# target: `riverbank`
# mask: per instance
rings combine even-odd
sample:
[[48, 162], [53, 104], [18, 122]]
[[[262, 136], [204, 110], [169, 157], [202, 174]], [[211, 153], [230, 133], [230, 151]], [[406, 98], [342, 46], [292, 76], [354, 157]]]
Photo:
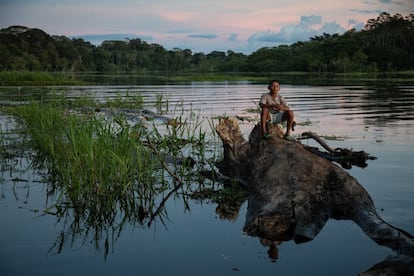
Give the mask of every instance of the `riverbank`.
[[39, 86], [62, 85], [80, 85], [85, 83], [75, 79], [69, 74], [62, 72], [43, 72], [21, 71], [0, 71], [0, 86]]
[[0, 71], [0, 86], [49, 86], [53, 85], [57, 86], [72, 85], [120, 85], [143, 84], [160, 84], [181, 83], [211, 81], [225, 81], [232, 82], [247, 81], [255, 83], [265, 83], [270, 79], [278, 78], [282, 83], [288, 84], [303, 85], [368, 85], [382, 83], [393, 85], [414, 85], [414, 69], [409, 71], [368, 73], [360, 72], [341, 73], [335, 74], [299, 72], [270, 72], [266, 73], [244, 72], [228, 73], [194, 72], [172, 75], [167, 72], [81, 72], [74, 73], [60, 72]]

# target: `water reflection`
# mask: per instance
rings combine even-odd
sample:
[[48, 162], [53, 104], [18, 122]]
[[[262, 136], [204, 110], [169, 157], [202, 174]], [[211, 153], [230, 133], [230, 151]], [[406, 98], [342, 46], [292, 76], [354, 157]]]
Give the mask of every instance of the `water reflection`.
[[[257, 214], [257, 224], [254, 229], [250, 229], [251, 226], [247, 219], [243, 230], [253, 237], [257, 237], [260, 243], [266, 250], [267, 256], [271, 262], [277, 262], [279, 258], [279, 247], [286, 242], [293, 241], [297, 244], [307, 243], [315, 240], [324, 227], [327, 220], [324, 208], [319, 209], [314, 209], [312, 215], [312, 220], [308, 220], [308, 218], [294, 217], [294, 221], [287, 223], [294, 227], [282, 228], [286, 223], [287, 218], [282, 214], [274, 214], [266, 217], [266, 212]], [[366, 217], [359, 220], [353, 220], [364, 230], [365, 234], [379, 244], [389, 246], [393, 249], [401, 250], [403, 252], [387, 257], [364, 272], [360, 275], [375, 275], [392, 273], [398, 273], [395, 275], [411, 275], [414, 271], [414, 237], [409, 233], [401, 229], [395, 227], [383, 221], [379, 216], [374, 223], [368, 222], [371, 216], [378, 216], [374, 213], [369, 212]], [[229, 198], [219, 203], [216, 209], [221, 219], [235, 220], [238, 215], [242, 201], [240, 199], [246, 200], [247, 192], [238, 185], [239, 193], [246, 196], [237, 199]], [[255, 201], [255, 197], [251, 196], [248, 200], [254, 202], [249, 204], [253, 205], [262, 204]], [[347, 220], [350, 218], [333, 215], [336, 220]], [[311, 238], [303, 234], [305, 233], [310, 234]], [[247, 213], [246, 217], [252, 216]]]
[[[55, 216], [57, 223], [61, 228], [60, 233], [55, 242], [49, 250], [49, 254], [61, 254], [65, 246], [72, 246], [79, 242], [93, 244], [96, 252], [101, 252], [106, 258], [109, 253], [113, 253], [113, 249], [117, 240], [122, 234], [123, 230], [128, 226], [132, 226], [137, 229], [148, 229], [156, 219], [162, 223], [168, 219], [168, 213], [165, 207], [165, 202], [169, 200], [183, 200], [181, 194], [177, 192], [182, 187], [177, 186], [174, 190], [157, 193], [153, 193], [147, 190], [141, 191], [144, 193], [126, 194], [116, 200], [112, 198], [104, 196], [95, 199], [86, 206], [74, 206], [72, 202], [67, 202], [54, 206], [56, 210], [55, 212], [48, 211], [47, 214]], [[48, 191], [48, 193], [54, 193], [58, 191]], [[165, 196], [161, 194], [168, 192]]]
[[[61, 254], [67, 246], [73, 247], [77, 244], [93, 244], [95, 251], [101, 253], [106, 258], [113, 251], [118, 238], [123, 234], [123, 230], [129, 226], [145, 231], [153, 227], [153, 223], [160, 223], [166, 227], [165, 223], [170, 220], [166, 206], [168, 201], [184, 203], [184, 210], [190, 211], [189, 200], [196, 200], [200, 202], [213, 203], [217, 204], [216, 212], [220, 219], [234, 221], [239, 217], [240, 208], [247, 198], [247, 191], [238, 184], [221, 181], [213, 176], [212, 172], [205, 171], [201, 173], [207, 178], [198, 179], [199, 184], [193, 185], [178, 184], [174, 188], [156, 192], [146, 189], [132, 195], [128, 194], [123, 195], [116, 200], [103, 196], [95, 199], [86, 206], [76, 206], [73, 202], [67, 201], [58, 205], [50, 204], [44, 215], [53, 215], [56, 219], [56, 223], [61, 229], [57, 238], [50, 248], [48, 254]], [[49, 198], [55, 198], [62, 192], [60, 186], [49, 183], [47, 193]], [[55, 212], [49, 211], [55, 208]], [[207, 183], [211, 181], [211, 186]]]
[[[43, 224], [44, 229], [53, 229], [54, 221], [58, 230], [53, 243], [47, 244], [50, 248], [49, 254], [60, 254], [61, 263], [65, 262], [64, 250], [79, 245], [86, 248], [91, 244], [98, 254], [108, 257], [115, 249], [115, 245], [125, 233], [125, 229], [132, 228], [139, 232], [155, 232], [156, 225], [167, 226], [172, 224], [168, 204], [172, 202], [183, 207], [179, 210], [190, 210], [190, 200], [197, 200], [208, 205], [214, 204], [217, 215], [220, 219], [236, 222], [245, 211], [239, 208], [246, 202], [246, 194], [242, 190], [236, 199], [231, 199], [235, 192], [229, 188], [228, 183], [219, 183], [208, 176], [193, 175], [194, 171], [187, 171], [187, 175], [192, 177], [192, 185], [176, 186], [172, 185], [169, 189], [150, 192], [138, 190], [115, 199], [109, 195], [93, 198], [85, 198], [83, 205], [71, 202], [69, 196], [62, 204], [53, 205], [62, 194], [59, 184], [46, 177], [51, 171], [45, 170], [33, 171], [32, 153], [19, 150], [24, 147], [10, 139], [8, 157], [2, 151], [2, 198], [24, 201], [34, 197], [33, 186], [45, 187], [38, 200], [42, 206], [30, 207], [35, 216], [39, 216], [39, 211], [47, 209], [47, 217], [54, 218]], [[412, 171], [406, 168], [401, 177], [401, 171], [397, 167], [409, 167], [412, 163], [408, 153], [406, 159], [400, 160], [398, 155], [388, 143], [377, 143], [371, 137], [383, 132], [382, 140], [389, 138], [389, 133], [404, 130], [404, 137], [411, 137], [413, 133], [414, 109], [413, 87], [380, 88], [370, 87], [310, 87], [282, 85], [282, 89], [299, 116], [299, 120], [303, 122], [308, 119], [312, 123], [308, 126], [300, 126], [299, 131], [309, 129], [324, 134], [344, 134], [351, 138], [344, 142], [348, 144], [359, 143], [357, 148], [375, 147], [374, 155], [383, 150], [396, 155], [392, 160], [397, 162], [391, 166], [384, 161], [377, 171], [355, 171], [369, 180], [362, 184], [368, 184], [375, 195], [375, 199], [383, 203], [381, 196], [388, 191], [392, 200], [409, 203], [404, 205], [396, 203], [395, 207], [410, 228], [412, 224], [405, 214], [409, 212], [412, 187], [405, 182], [412, 178]], [[177, 102], [182, 103], [183, 115], [194, 111], [206, 118], [224, 114], [245, 116], [254, 120], [256, 115], [246, 109], [254, 109], [259, 96], [265, 86], [247, 83], [239, 85], [230, 85], [223, 83], [196, 83], [179, 85], [107, 86], [30, 88], [0, 87], [0, 106], [24, 103], [27, 95], [38, 100], [43, 100], [53, 93], [62, 94], [68, 97], [78, 97], [85, 94], [103, 98], [129, 94], [140, 94], [151, 104], [156, 102], [156, 95], [161, 94], [167, 97], [171, 107]], [[265, 237], [259, 237], [252, 242], [269, 254], [269, 260], [277, 260], [279, 247], [289, 243], [281, 239], [272, 240]], [[264, 269], [263, 263], [255, 263], [257, 248], [253, 247], [254, 255], [248, 262], [257, 270]], [[197, 240], [180, 239], [170, 246], [177, 248], [184, 243], [197, 243]], [[408, 152], [412, 149], [412, 140], [406, 139], [404, 146], [398, 149]], [[213, 232], [220, 227], [206, 220], [205, 227]], [[251, 131], [252, 123], [246, 120], [243, 126], [247, 133]], [[397, 179], [401, 178], [405, 185], [401, 193]], [[239, 235], [240, 227], [231, 232], [232, 237]], [[17, 212], [11, 206], [8, 211], [12, 217]], [[156, 259], [159, 255], [148, 253], [148, 258]], [[240, 238], [239, 244], [246, 244], [245, 238]], [[230, 249], [242, 252], [246, 247]], [[214, 246], [221, 246], [222, 241], [215, 241]], [[338, 252], [338, 259], [348, 252]], [[33, 222], [27, 221], [25, 226], [30, 228]], [[195, 261], [194, 257], [188, 256], [188, 262]], [[325, 268], [321, 267], [318, 271], [323, 275]], [[223, 263], [214, 263], [217, 267], [221, 267]], [[10, 170], [21, 167], [12, 174]], [[386, 203], [381, 205], [388, 212]], [[399, 223], [399, 216], [392, 218]], [[39, 249], [37, 255], [45, 255]], [[2, 241], [2, 245], [13, 246]], [[268, 268], [274, 274], [275, 268]], [[393, 216], [392, 210], [386, 215]], [[322, 257], [325, 252], [318, 252]], [[6, 125], [2, 119], [1, 126]], [[296, 238], [296, 242], [304, 242]], [[382, 155], [381, 160], [387, 159]], [[204, 258], [209, 255], [200, 255]]]
[[[187, 123], [178, 120], [176, 124], [169, 124], [170, 120], [165, 120], [150, 127], [144, 127], [141, 123], [131, 127], [125, 117], [116, 116], [111, 113], [104, 118], [73, 116], [74, 111], [70, 109], [62, 113], [70, 115], [62, 117], [53, 115], [59, 102], [53, 102], [52, 107], [47, 104], [26, 105], [27, 109], [14, 109], [16, 120], [8, 126], [2, 124], [1, 147], [1, 171], [4, 175], [8, 170], [12, 179], [1, 183], [7, 187], [11, 181], [30, 182], [26, 179], [18, 179], [13, 175], [19, 175], [23, 171], [41, 177], [41, 182], [45, 184], [44, 209], [35, 211], [56, 218], [56, 225], [61, 228], [58, 237], [49, 250], [49, 254], [61, 254], [65, 246], [77, 244], [92, 244], [97, 252], [102, 252], [106, 259], [124, 228], [131, 226], [139, 228], [150, 228], [155, 221], [164, 224], [168, 217], [166, 203], [170, 201], [183, 202], [185, 209], [189, 208], [187, 202], [194, 189], [203, 190], [204, 185], [209, 187], [213, 185], [199, 173], [204, 167], [208, 168], [209, 157], [205, 154], [204, 133], [192, 125], [197, 120]], [[42, 120], [27, 121], [24, 116], [29, 111], [30, 119], [45, 114], [50, 115]], [[187, 152], [191, 152], [194, 157], [182, 157]], [[130, 109], [121, 112], [130, 115]], [[8, 117], [1, 117], [0, 121], [6, 121]], [[47, 124], [52, 117], [53, 125]], [[44, 130], [39, 126], [46, 124]], [[6, 197], [2, 188], [2, 197]], [[194, 133], [200, 134], [199, 139]], [[62, 123], [59, 118], [65, 118]]]
[[404, 87], [386, 86], [382, 87], [376, 87], [372, 89], [373, 93], [365, 93], [361, 98], [364, 103], [361, 107], [365, 112], [367, 124], [373, 124], [381, 126], [392, 123], [399, 122], [400, 120], [409, 121], [414, 120], [414, 94], [412, 89]]
[[[242, 82], [238, 84], [202, 82], [200, 83], [165, 85], [89, 86], [59, 87], [0, 87], [0, 103], [4, 105], [21, 103], [29, 99], [44, 100], [56, 94], [70, 98], [88, 95], [100, 99], [111, 97], [130, 95], [138, 95], [144, 98], [148, 104], [154, 104], [157, 96], [162, 95], [173, 105], [181, 102], [185, 112], [197, 111], [202, 116], [210, 117], [214, 114], [222, 115], [255, 116], [247, 110], [255, 108], [260, 94], [263, 90], [263, 85], [253, 84]], [[344, 117], [348, 120], [365, 119], [365, 124], [382, 126], [386, 123], [394, 123], [402, 120], [406, 122], [414, 120], [414, 92], [412, 86], [382, 86], [366, 87], [362, 86], [340, 87], [291, 87], [287, 85], [282, 85], [281, 91], [288, 99], [294, 109], [303, 120], [307, 119], [314, 121], [324, 116], [334, 116]]]
[[267, 254], [268, 252], [268, 257], [270, 258], [272, 262], [276, 262], [277, 261], [279, 256], [279, 252], [278, 247], [284, 241], [277, 241], [269, 240], [261, 237], [260, 242], [263, 246], [268, 247]]
[[[126, 191], [114, 191], [110, 193], [102, 193], [94, 195], [86, 194], [76, 194], [70, 191], [66, 191], [63, 186], [58, 180], [54, 180], [53, 170], [42, 171], [44, 176], [41, 182], [45, 184], [46, 201], [44, 205], [48, 207], [43, 210], [32, 210], [40, 216], [55, 216], [55, 223], [59, 233], [55, 240], [49, 249], [48, 254], [57, 255], [63, 253], [65, 249], [92, 245], [96, 253], [100, 253], [106, 258], [109, 254], [114, 253], [114, 248], [117, 241], [123, 234], [124, 229], [132, 227], [137, 230], [146, 231], [158, 223], [167, 227], [166, 222], [170, 220], [166, 206], [168, 202], [175, 202], [184, 206], [184, 210], [189, 210], [188, 201], [192, 199], [215, 201], [219, 198], [211, 195], [215, 186], [219, 189], [220, 185], [216, 184], [209, 184], [209, 180], [203, 178], [189, 170], [180, 162], [180, 171], [185, 174], [186, 182], [179, 181], [174, 184], [168, 185], [163, 189], [153, 189], [149, 187], [142, 187], [138, 190]], [[32, 173], [37, 170], [41, 174], [43, 161], [32, 160], [28, 167]], [[199, 183], [195, 185], [189, 184], [188, 179], [197, 178]], [[26, 197], [30, 195], [30, 187], [19, 187], [26, 191]], [[210, 196], [200, 197], [206, 190]], [[11, 173], [17, 173], [14, 167], [10, 169]], [[5, 191], [2, 189], [2, 196], [6, 197]], [[220, 190], [216, 190], [214, 194], [219, 194]], [[19, 181], [28, 182], [24, 178]], [[8, 184], [2, 184], [2, 188]], [[3, 171], [7, 168], [2, 167]]]
[[166, 84], [170, 82], [168, 73], [162, 72], [154, 72], [131, 74], [122, 74], [95, 72], [85, 72], [81, 73], [77, 73], [72, 76], [76, 79], [87, 83], [101, 85], [118, 85], [141, 84]]

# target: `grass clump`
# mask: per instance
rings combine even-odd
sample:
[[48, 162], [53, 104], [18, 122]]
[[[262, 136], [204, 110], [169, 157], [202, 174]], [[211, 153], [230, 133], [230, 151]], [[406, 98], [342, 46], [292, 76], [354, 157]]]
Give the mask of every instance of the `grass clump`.
[[[33, 161], [32, 166], [41, 172], [47, 185], [47, 206], [43, 213], [55, 215], [63, 221], [63, 236], [59, 237], [54, 250], [60, 250], [67, 239], [73, 240], [75, 236], [91, 237], [99, 248], [103, 240], [106, 256], [110, 237], [116, 237], [126, 223], [151, 225], [157, 219], [163, 223], [168, 216], [165, 206], [168, 200], [180, 198], [188, 209], [188, 198], [195, 190], [199, 191], [208, 188], [215, 181], [204, 178], [202, 172], [214, 165], [215, 154], [210, 152], [206, 134], [202, 127], [203, 123], [199, 116], [193, 113], [185, 117], [181, 115], [165, 124], [153, 121], [132, 124], [121, 111], [125, 108], [128, 112], [133, 108], [137, 109], [144, 105], [140, 97], [116, 97], [105, 102], [97, 102], [92, 98], [67, 99], [60, 95], [7, 108], [7, 112], [12, 114], [16, 121], [22, 142]], [[155, 108], [163, 108], [160, 97]], [[108, 234], [108, 229], [112, 229], [113, 234], [103, 237]], [[106, 109], [107, 113], [99, 111], [95, 109]], [[0, 144], [5, 139], [0, 134]], [[118, 109], [115, 113], [111, 109]]]
[[76, 114], [67, 114], [53, 104], [40, 105], [36, 103], [27, 105], [16, 108], [16, 115], [25, 127], [24, 132], [28, 135], [32, 148], [36, 149], [40, 157], [46, 160], [50, 170], [58, 176], [58, 181], [65, 184], [69, 193], [75, 193], [75, 199], [78, 193], [89, 195], [111, 194], [116, 189], [122, 190], [133, 182], [137, 184], [150, 181], [143, 172], [147, 171], [152, 159], [148, 158], [147, 162], [140, 162], [139, 159], [149, 155], [141, 145], [139, 140], [131, 140], [123, 124], [121, 130], [115, 132], [115, 128], [94, 116], [90, 118]]
[[61, 72], [52, 73], [48, 72], [19, 71], [0, 71], [0, 85], [4, 86], [6, 85], [10, 86], [17, 85], [71, 85], [78, 85], [82, 82], [74, 80], [69, 76]]
[[[176, 119], [176, 124], [166, 127], [166, 131], [161, 132], [156, 128], [150, 128], [138, 123], [132, 127], [120, 113], [112, 118], [101, 118], [92, 112], [82, 113], [69, 111], [68, 107], [79, 107], [85, 103], [92, 105], [92, 99], [82, 99], [70, 103], [58, 97], [58, 100], [45, 103], [35, 102], [14, 107], [14, 114], [21, 126], [21, 132], [25, 134], [30, 145], [37, 153], [39, 166], [46, 166], [53, 177], [52, 182], [57, 183], [63, 188], [63, 196], [75, 206], [85, 206], [103, 196], [119, 200], [127, 194], [135, 197], [140, 194], [157, 193], [172, 187], [168, 183], [171, 179], [176, 182], [185, 178], [180, 175], [175, 175], [177, 166], [181, 166], [179, 171], [183, 172], [182, 164], [186, 165], [179, 156], [195, 153], [204, 158], [204, 150], [203, 146], [205, 135], [201, 130], [195, 131], [200, 125], [196, 120], [191, 123], [180, 118]], [[104, 106], [131, 107], [142, 104], [141, 99], [127, 97], [123, 100], [119, 98], [106, 103], [100, 103]], [[167, 157], [175, 167], [169, 172], [175, 176], [166, 181], [164, 170]], [[145, 208], [150, 209], [151, 205]]]

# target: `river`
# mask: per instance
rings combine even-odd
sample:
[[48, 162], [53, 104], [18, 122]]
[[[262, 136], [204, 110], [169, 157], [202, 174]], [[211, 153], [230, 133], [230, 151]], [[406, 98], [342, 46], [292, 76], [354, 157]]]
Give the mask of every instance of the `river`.
[[[166, 208], [169, 218], [163, 223], [155, 223], [150, 226], [134, 224], [127, 225], [111, 239], [110, 252], [104, 257], [105, 248], [97, 248], [86, 236], [67, 240], [63, 248], [56, 250], [57, 241], [62, 237], [62, 226], [65, 222], [37, 210], [44, 210], [47, 200], [45, 184], [40, 181], [41, 176], [34, 173], [30, 168], [30, 160], [19, 159], [16, 164], [3, 164], [0, 179], [1, 196], [0, 201], [0, 275], [233, 275], [355, 275], [368, 269], [394, 253], [388, 248], [380, 246], [364, 234], [356, 224], [350, 221], [330, 220], [314, 240], [303, 244], [287, 241], [278, 245], [278, 258], [272, 260], [268, 255], [268, 247], [262, 244], [258, 238], [248, 236], [242, 231], [248, 202], [242, 204], [237, 217], [230, 220], [222, 219], [216, 211], [217, 204], [196, 200], [189, 200], [187, 209], [180, 199], [167, 201]], [[365, 151], [378, 159], [369, 161], [366, 168], [353, 167], [348, 170], [370, 194], [380, 215], [385, 221], [414, 235], [414, 139], [414, 86], [322, 86], [282, 85], [280, 91], [294, 111], [298, 124], [294, 135], [308, 130], [333, 139], [327, 142], [333, 147], [342, 147]], [[245, 119], [239, 122], [246, 139], [251, 129], [259, 121], [259, 115], [256, 111], [260, 94], [266, 92], [266, 85], [246, 82], [199, 82], [172, 85], [90, 86], [56, 87], [0, 87], [0, 104], [20, 103], [26, 93], [36, 95], [49, 91], [64, 92], [67, 97], [90, 95], [103, 99], [125, 94], [142, 96], [148, 106], [153, 106], [161, 94], [169, 104], [169, 111], [163, 115], [174, 116], [179, 109], [185, 117], [191, 112], [196, 113], [205, 121], [206, 128], [220, 116], [238, 116]], [[2, 132], [7, 133], [13, 127], [8, 117], [2, 115], [0, 119]], [[26, 170], [12, 171], [13, 165]]]

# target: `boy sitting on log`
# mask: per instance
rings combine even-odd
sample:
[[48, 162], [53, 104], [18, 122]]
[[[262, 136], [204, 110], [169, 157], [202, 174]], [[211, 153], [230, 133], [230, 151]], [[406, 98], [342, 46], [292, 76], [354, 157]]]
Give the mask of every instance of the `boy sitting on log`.
[[269, 92], [262, 94], [259, 104], [261, 108], [261, 124], [263, 136], [263, 139], [271, 139], [271, 134], [267, 131], [266, 126], [267, 122], [274, 124], [279, 124], [287, 120], [287, 127], [286, 132], [284, 135], [284, 139], [293, 141], [297, 140], [290, 134], [294, 127], [294, 113], [289, 107], [284, 97], [279, 94], [280, 86], [279, 81], [275, 80], [271, 80], [268, 86]]

